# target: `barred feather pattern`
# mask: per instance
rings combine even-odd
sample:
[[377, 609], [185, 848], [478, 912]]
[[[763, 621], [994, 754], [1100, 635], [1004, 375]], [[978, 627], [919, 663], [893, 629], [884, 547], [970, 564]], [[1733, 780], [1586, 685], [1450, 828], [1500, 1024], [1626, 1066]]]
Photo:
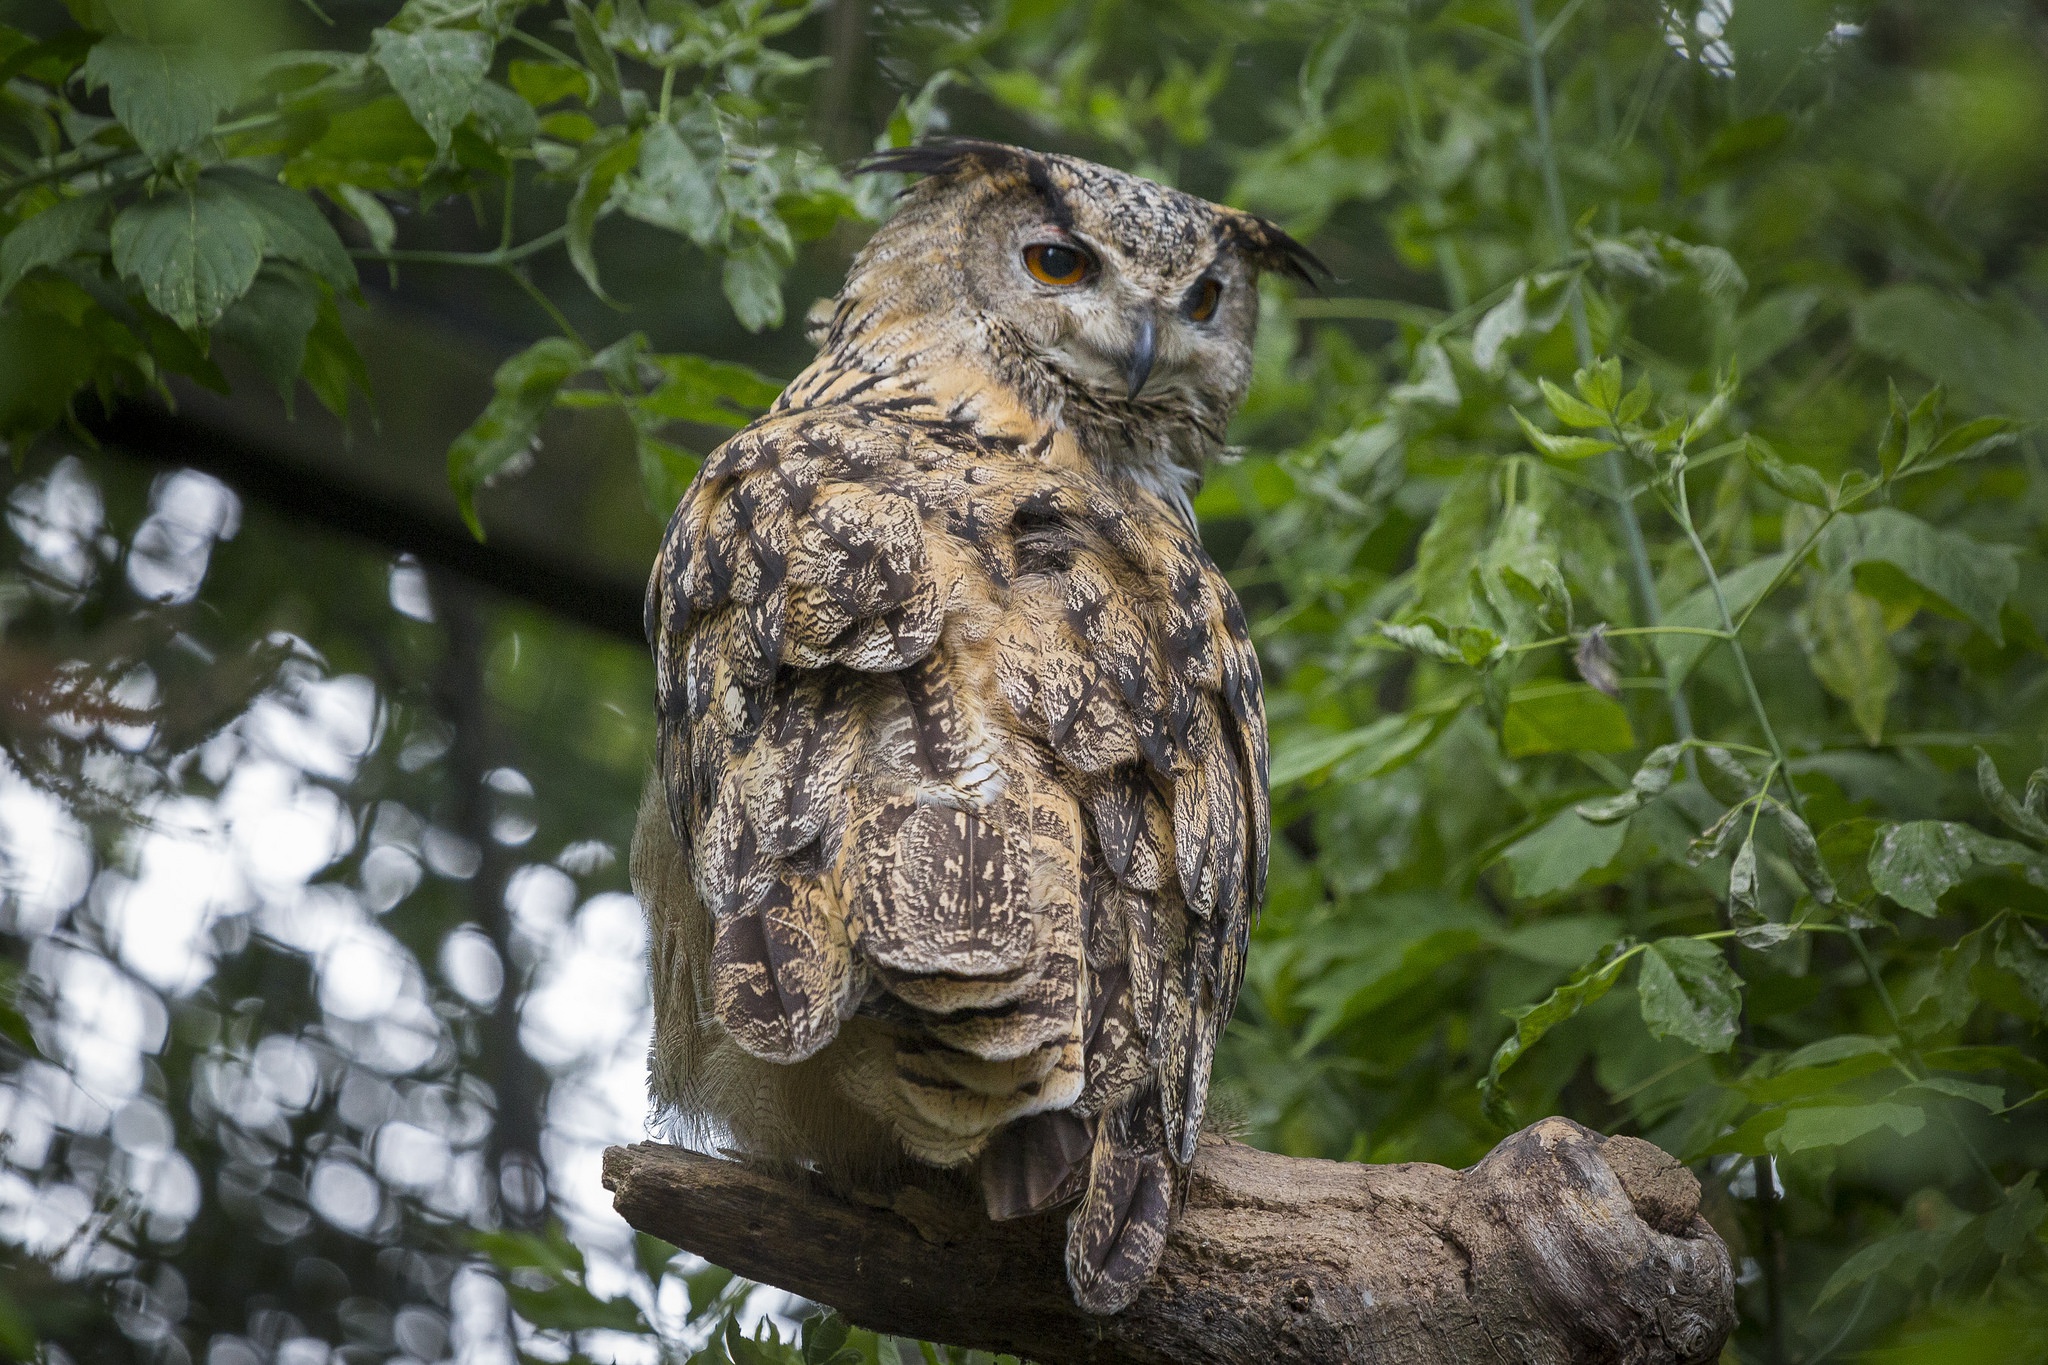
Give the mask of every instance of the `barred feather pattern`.
[[1258, 663], [1239, 602], [1203, 549], [1184, 504], [1129, 467], [1090, 456], [1060, 406], [973, 350], [929, 347], [914, 306], [892, 310], [854, 282], [826, 326], [827, 347], [770, 414], [713, 452], [676, 510], [649, 585], [648, 624], [658, 672], [658, 763], [635, 852], [635, 879], [653, 922], [655, 1094], [681, 1125], [757, 1152], [872, 1177], [897, 1160], [977, 1171], [992, 1215], [1017, 1216], [1072, 1201], [1067, 1269], [1079, 1302], [1099, 1312], [1122, 1308], [1154, 1265], [1201, 1127], [1210, 1062], [1241, 985], [1249, 923], [1263, 895], [1268, 837], [1267, 746]]

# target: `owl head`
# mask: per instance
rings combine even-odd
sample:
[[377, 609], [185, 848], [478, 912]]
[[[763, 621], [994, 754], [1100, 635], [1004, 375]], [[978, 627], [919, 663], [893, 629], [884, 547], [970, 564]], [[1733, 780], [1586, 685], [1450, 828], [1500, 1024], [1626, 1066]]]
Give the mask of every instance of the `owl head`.
[[862, 169], [923, 175], [853, 263], [831, 330], [906, 333], [957, 360], [983, 355], [1030, 397], [1058, 402], [1069, 417], [1091, 414], [1125, 424], [1193, 423], [1216, 441], [1248, 386], [1258, 306], [1255, 279], [1262, 270], [1277, 270], [1308, 282], [1321, 265], [1304, 247], [1268, 221], [1096, 163], [989, 142], [948, 138], [869, 157]]

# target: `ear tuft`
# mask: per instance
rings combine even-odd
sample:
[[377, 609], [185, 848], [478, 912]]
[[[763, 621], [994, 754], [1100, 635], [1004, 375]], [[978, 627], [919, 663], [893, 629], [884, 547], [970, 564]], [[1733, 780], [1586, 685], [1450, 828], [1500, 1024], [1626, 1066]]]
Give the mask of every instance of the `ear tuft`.
[[854, 164], [855, 173], [886, 172], [923, 175], [944, 184], [976, 177], [1016, 176], [1022, 178], [1044, 201], [1049, 218], [1062, 227], [1072, 227], [1071, 209], [1052, 177], [1050, 158], [1031, 150], [985, 140], [961, 138], [940, 138], [875, 153]]
[[1236, 214], [1231, 221], [1231, 229], [1248, 256], [1258, 268], [1283, 274], [1317, 290], [1334, 277], [1333, 272], [1307, 247], [1268, 219], [1249, 214]]
[[1029, 161], [1036, 160], [1035, 154], [1012, 146], [979, 139], [942, 137], [875, 152], [855, 162], [852, 169], [855, 174], [870, 173], [914, 174], [947, 179], [961, 179], [971, 175], [1024, 169]]

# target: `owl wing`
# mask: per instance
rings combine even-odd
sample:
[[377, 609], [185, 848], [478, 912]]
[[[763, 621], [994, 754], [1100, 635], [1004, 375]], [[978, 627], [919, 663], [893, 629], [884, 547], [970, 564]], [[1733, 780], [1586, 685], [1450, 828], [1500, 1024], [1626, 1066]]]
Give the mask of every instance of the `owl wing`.
[[1111, 493], [1083, 472], [1054, 470], [942, 416], [845, 406], [777, 414], [716, 450], [678, 508], [650, 582], [647, 625], [657, 660], [660, 770], [674, 827], [713, 922], [712, 1003], [729, 1034], [755, 1056], [790, 1062], [815, 1054], [857, 1010], [910, 1024], [923, 1044], [899, 1049], [887, 1104], [928, 1160], [1007, 1123], [988, 1156], [991, 1211], [1014, 1214], [1082, 1195], [1071, 1225], [1068, 1268], [1084, 1304], [1120, 1307], [1157, 1261], [1178, 1169], [1194, 1155], [1213, 1052], [1241, 982], [1250, 918], [1263, 893], [1268, 829], [1265, 733], [1258, 666], [1239, 606], [1185, 518], [1149, 492]]
[[[1119, 499], [1097, 489], [1056, 486], [1037, 490], [1016, 507], [1017, 573], [1010, 597], [1016, 629], [1006, 635], [995, 665], [999, 688], [1027, 731], [1050, 750], [1060, 786], [1078, 798], [1087, 819], [1088, 1084], [1075, 1110], [1098, 1116], [1092, 1144], [1082, 1153], [1059, 1115], [1041, 1115], [993, 1150], [986, 1171], [994, 1213], [1025, 1213], [1076, 1183], [1083, 1196], [1070, 1222], [1068, 1273], [1083, 1306], [1110, 1313], [1126, 1304], [1158, 1259], [1181, 1167], [1191, 1160], [1201, 1128], [1214, 1047], [1237, 1001], [1252, 916], [1263, 898], [1269, 834], [1268, 755], [1259, 666], [1240, 605], [1184, 516], [1148, 493]], [[1082, 1180], [1062, 1181], [1061, 1160], [1087, 1168]]]
[[[864, 843], [894, 840], [910, 813], [887, 799], [890, 778], [906, 787], [919, 755], [904, 674], [929, 658], [944, 623], [944, 606], [918, 506], [903, 490], [903, 444], [857, 420], [827, 413], [773, 417], [742, 432], [713, 453], [675, 512], [649, 585], [646, 622], [657, 664], [658, 762], [674, 828], [713, 924], [711, 979], [714, 1009], [727, 1031], [748, 1052], [773, 1062], [798, 1062], [828, 1044], [858, 1004], [861, 984], [854, 960], [854, 901], [872, 861], [845, 857]], [[952, 886], [932, 892], [966, 899], [965, 914], [980, 917], [983, 956], [1015, 965], [1018, 918], [1004, 899], [1016, 880], [999, 836], [994, 859], [956, 868]]]

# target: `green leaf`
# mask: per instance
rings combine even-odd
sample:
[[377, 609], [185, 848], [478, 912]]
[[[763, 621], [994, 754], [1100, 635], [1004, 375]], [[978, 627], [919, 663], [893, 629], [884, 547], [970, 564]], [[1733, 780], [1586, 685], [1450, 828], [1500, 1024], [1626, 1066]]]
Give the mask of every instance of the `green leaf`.
[[357, 272], [347, 250], [310, 195], [287, 187], [263, 175], [237, 167], [226, 167], [208, 172], [208, 180], [216, 180], [230, 188], [262, 225], [266, 256], [297, 263], [344, 294], [357, 288]]
[[304, 360], [308, 336], [318, 319], [320, 300], [317, 288], [302, 276], [274, 267], [262, 271], [247, 293], [224, 314], [219, 325], [220, 334], [248, 356], [291, 406], [291, 397]]
[[1647, 756], [1632, 778], [1629, 790], [1614, 797], [1579, 804], [1575, 809], [1582, 818], [1596, 824], [1606, 824], [1625, 818], [1668, 789], [1684, 746], [1676, 743], [1660, 746]]
[[806, 1320], [802, 1328], [802, 1354], [804, 1365], [835, 1365], [835, 1359], [846, 1344], [851, 1332], [850, 1324], [836, 1312], [828, 1312], [823, 1315]]
[[1634, 749], [1637, 743], [1626, 709], [1610, 697], [1584, 683], [1549, 682], [1519, 687], [1512, 693], [1502, 727], [1503, 748], [1511, 758], [1577, 751], [1612, 753]]
[[473, 503], [476, 490], [530, 452], [540, 424], [565, 380], [582, 370], [586, 362], [579, 348], [564, 337], [546, 337], [501, 364], [494, 376], [495, 393], [481, 416], [453, 442], [449, 454], [449, 475], [465, 521], [480, 540], [484, 534]]
[[1773, 801], [1771, 807], [1785, 838], [1789, 858], [1798, 876], [1819, 905], [1830, 905], [1837, 899], [1837, 890], [1818, 841], [1809, 825], [1787, 805]]
[[1609, 418], [1607, 413], [1566, 391], [1546, 378], [1538, 381], [1543, 398], [1553, 415], [1561, 422], [1568, 426], [1581, 429], [1600, 429], [1608, 426]]
[[723, 290], [738, 320], [750, 332], [781, 325], [784, 311], [781, 287], [782, 268], [765, 242], [756, 242], [730, 253], [725, 260], [722, 275]]
[[445, 152], [455, 129], [472, 111], [491, 62], [493, 44], [488, 34], [471, 30], [429, 28], [403, 33], [381, 28], [372, 33], [371, 56], [421, 128], [427, 133], [437, 148]]
[[1620, 852], [1627, 833], [1625, 824], [1593, 824], [1574, 811], [1562, 811], [1540, 828], [1511, 845], [1500, 855], [1511, 875], [1516, 896], [1539, 899], [1574, 886], [1585, 876], [1612, 863]]
[[644, 497], [651, 512], [664, 521], [672, 514], [701, 465], [701, 457], [679, 446], [644, 433], [636, 434], [636, 458]]
[[1962, 533], [1940, 529], [1896, 508], [1881, 508], [1870, 512], [1839, 517], [1824, 530], [1815, 548], [1822, 565], [1832, 571], [1878, 563], [1891, 565], [1999, 644], [2004, 643], [1999, 614], [2019, 583], [2014, 551], [2011, 547], [1986, 545]]
[[581, 0], [566, 0], [566, 7], [570, 15], [573, 33], [579, 53], [594, 75], [602, 91], [614, 99], [622, 94], [622, 82], [616, 58], [591, 12]]
[[2004, 1071], [2029, 1085], [2048, 1086], [2048, 1066], [2020, 1049], [2006, 1046], [1971, 1045], [1930, 1048], [1920, 1054], [1927, 1065], [1938, 1069], [1969, 1072]]
[[1617, 448], [1612, 441], [1596, 438], [1556, 435], [1543, 432], [1518, 411], [1514, 415], [1530, 443], [1545, 456], [1565, 462], [1573, 462], [1599, 456]]
[[1979, 988], [1986, 951], [1992, 944], [1994, 925], [1983, 926], [1966, 934], [1936, 954], [1933, 970], [1919, 978], [1923, 989], [1903, 1016], [1903, 1032], [1909, 1037], [1922, 1042], [1957, 1032], [1969, 1022], [1983, 1001]]
[[724, 226], [724, 207], [717, 190], [717, 162], [707, 164], [674, 125], [660, 123], [646, 131], [641, 138], [637, 174], [627, 185], [619, 205], [630, 217], [683, 234], [701, 248], [717, 240]]
[[1299, 1034], [1296, 1053], [1305, 1055], [1340, 1027], [1362, 1018], [1433, 978], [1439, 969], [1484, 947], [1487, 938], [1474, 928], [1456, 927], [1424, 932], [1405, 939], [1391, 936], [1320, 978], [1300, 993], [1299, 1001], [1313, 1011]]
[[1690, 841], [1685, 856], [1688, 865], [1697, 867], [1719, 856], [1735, 838], [1736, 834], [1746, 828], [1746, 803], [1731, 807], [1704, 831]]
[[1676, 1039], [1706, 1052], [1726, 1051], [1738, 1032], [1742, 985], [1717, 945], [1687, 937], [1666, 937], [1648, 945], [1637, 982], [1641, 1015], [1652, 1036]]
[[2048, 846], [2048, 819], [2023, 805], [2011, 795], [2003, 783], [1996, 765], [1982, 747], [1976, 748], [1979, 789], [1986, 802], [2003, 823], [2023, 837]]
[[690, 1321], [695, 1322], [711, 1311], [724, 1291], [736, 1278], [731, 1271], [708, 1264], [684, 1276], [689, 1301], [688, 1314]]
[[579, 1282], [585, 1270], [585, 1259], [580, 1248], [568, 1238], [560, 1226], [551, 1224], [544, 1232], [493, 1230], [473, 1230], [465, 1234], [465, 1239], [472, 1248], [488, 1258], [498, 1267], [505, 1270], [536, 1270], [556, 1280]]
[[1750, 436], [1744, 440], [1744, 454], [1750, 466], [1769, 487], [1790, 500], [1822, 508], [1832, 507], [1833, 500], [1829, 485], [1818, 471], [1806, 465], [1789, 464], [1782, 460], [1758, 437]]
[[1801, 638], [1814, 676], [1832, 694], [1846, 703], [1861, 735], [1873, 748], [1882, 742], [1887, 709], [1900, 683], [1900, 670], [1889, 644], [1885, 607], [1836, 576], [1816, 577], [1810, 585]]
[[[1738, 620], [1769, 589], [1788, 562], [1788, 555], [1776, 554], [1757, 559], [1721, 576], [1720, 582], [1730, 615]], [[1683, 680], [1706, 651], [1719, 642], [1712, 637], [1686, 634], [1662, 634], [1650, 637], [1667, 675], [1675, 681]], [[1664, 614], [1663, 625], [1721, 630], [1723, 622], [1710, 585], [1696, 590]]]
[[1491, 1120], [1503, 1127], [1513, 1126], [1513, 1116], [1501, 1085], [1505, 1074], [1526, 1050], [1550, 1031], [1605, 995], [1618, 978], [1625, 963], [1639, 951], [1625, 939], [1607, 946], [1538, 1004], [1508, 1011], [1516, 1029], [1496, 1050], [1480, 1088], [1483, 1109]]
[[782, 385], [745, 366], [686, 354], [673, 354], [653, 357], [666, 378], [637, 404], [642, 412], [665, 419], [738, 429], [767, 409], [779, 394]]
[[1914, 1227], [1879, 1239], [1861, 1248], [1842, 1263], [1824, 1285], [1813, 1302], [1817, 1310], [1842, 1293], [1880, 1275], [1909, 1285], [1923, 1271], [1935, 1263], [1952, 1236], [1952, 1229]]
[[590, 74], [581, 68], [563, 63], [514, 60], [509, 65], [507, 76], [511, 88], [533, 108], [540, 109], [564, 99], [574, 99], [589, 105], [597, 92]]
[[1374, 628], [1381, 637], [1423, 656], [1449, 662], [1465, 663], [1463, 652], [1441, 636], [1430, 623], [1402, 624], [1378, 622]]
[[1621, 925], [1616, 916], [1595, 913], [1551, 916], [1524, 923], [1494, 936], [1494, 942], [1501, 951], [1530, 962], [1563, 969], [1575, 969], [1619, 936]]
[[338, 418], [347, 419], [351, 389], [368, 395], [371, 391], [367, 367], [345, 328], [333, 299], [323, 293], [315, 323], [305, 340], [302, 375], [321, 403]]
[[160, 45], [114, 35], [95, 44], [85, 61], [84, 74], [88, 91], [106, 87], [113, 113], [152, 162], [163, 163], [177, 153], [189, 150], [210, 133], [220, 115], [233, 107], [239, 90], [234, 67], [221, 52], [207, 45]]
[[515, 1283], [507, 1286], [507, 1293], [517, 1314], [538, 1329], [567, 1331], [608, 1330], [647, 1335], [652, 1330], [630, 1298], [601, 1300], [578, 1284], [559, 1283], [544, 1289], [530, 1289]]
[[1616, 412], [1617, 420], [1624, 425], [1633, 424], [1647, 411], [1654, 397], [1654, 391], [1649, 375], [1645, 373], [1640, 375], [1637, 383], [1621, 401]]
[[1956, 463], [1981, 457], [2016, 444], [2019, 434], [2018, 424], [2009, 418], [1995, 416], [1977, 419], [1954, 428], [1934, 443], [1925, 455], [1910, 466], [1915, 473], [1924, 473]]
[[1925, 1126], [1926, 1113], [1918, 1107], [1888, 1102], [1870, 1104], [1801, 1108], [1788, 1111], [1784, 1124], [1769, 1136], [1768, 1146], [1781, 1156], [1821, 1147], [1837, 1147], [1886, 1128], [1903, 1137], [1910, 1136]]
[[2029, 419], [2048, 417], [2048, 329], [2022, 299], [2003, 294], [1981, 303], [1922, 284], [1903, 284], [1881, 289], [1857, 304], [1852, 317], [1855, 340], [1864, 350], [1905, 363], [1987, 408]]
[[1805, 333], [1809, 319], [1821, 300], [1821, 292], [1811, 288], [1791, 288], [1778, 291], [1763, 299], [1738, 321], [1735, 356], [1736, 368], [1744, 375], [1755, 374]]
[[1744, 836], [1731, 863], [1729, 874], [1728, 897], [1734, 923], [1740, 926], [1755, 925], [1762, 917], [1758, 906], [1757, 861], [1753, 833]]
[[82, 64], [99, 34], [116, 30], [88, 25], [81, 29], [61, 29], [48, 41], [34, 42], [24, 34], [17, 35], [22, 42], [0, 60], [0, 83], [21, 76], [53, 88], [65, 85]]
[[2029, 922], [2008, 911], [2000, 918], [1994, 933], [1993, 964], [2014, 977], [2039, 1012], [2048, 1014], [2048, 947]]
[[643, 1232], [636, 1232], [634, 1239], [635, 1258], [641, 1271], [654, 1286], [658, 1287], [670, 1265], [679, 1253], [678, 1249], [665, 1241]]
[[1863, 905], [1876, 893], [1869, 879], [1868, 866], [1870, 852], [1884, 826], [1883, 822], [1870, 817], [1855, 817], [1832, 824], [1818, 836], [1818, 845], [1823, 861], [1836, 887], [1838, 899], [1852, 905]]
[[1619, 404], [1622, 392], [1622, 366], [1619, 357], [1609, 357], [1592, 366], [1575, 371], [1574, 386], [1595, 411], [1602, 414], [1614, 412]]
[[1540, 753], [1622, 753], [1636, 747], [1636, 734], [1628, 722], [1628, 709], [1596, 688], [1567, 681], [1550, 681], [1512, 690], [1501, 726], [1501, 744], [1510, 757], [1531, 757]]
[[263, 222], [243, 197], [210, 175], [190, 187], [131, 204], [117, 215], [110, 230], [114, 270], [139, 284], [152, 307], [186, 330], [212, 325], [254, 283], [266, 243]]
[[1481, 550], [1492, 507], [1494, 477], [1491, 471], [1474, 471], [1462, 477], [1448, 489], [1417, 546], [1414, 573], [1416, 610], [1450, 616], [1463, 614], [1469, 568]]
[[1718, 386], [1708, 401], [1679, 428], [1675, 443], [1680, 446], [1688, 447], [1719, 425], [1724, 419], [1733, 401], [1734, 391], [1732, 384], [1724, 383]]
[[390, 251], [395, 243], [396, 225], [390, 212], [376, 195], [354, 184], [342, 183], [333, 187], [333, 191], [365, 229], [375, 250], [381, 253]]
[[2048, 890], [2048, 856], [1981, 832], [1970, 826], [1940, 821], [1916, 821], [1888, 826], [1881, 832], [1869, 856], [1869, 874], [1874, 888], [1907, 909], [1931, 917], [1937, 913], [1939, 897], [1974, 875], [1979, 868], [2005, 868], [2014, 870], [2032, 885]]
[[1919, 1090], [1964, 1100], [1977, 1105], [1992, 1113], [1997, 1113], [2005, 1107], [2005, 1095], [2003, 1089], [1994, 1085], [1964, 1081], [1957, 1078], [1942, 1076], [1928, 1076], [1902, 1088], [1898, 1094]]
[[1746, 1078], [1739, 1084], [1742, 1091], [1753, 1103], [1771, 1104], [1828, 1094], [1864, 1077], [1897, 1067], [1895, 1041], [1845, 1033], [1796, 1050], [1768, 1074]]
[[486, 78], [477, 88], [470, 112], [469, 126], [490, 147], [507, 156], [519, 154], [530, 149], [539, 131], [539, 124], [530, 106], [511, 90]]
[[598, 155], [584, 173], [572, 198], [566, 219], [568, 252], [572, 263], [593, 293], [603, 300], [610, 301], [602, 286], [593, 246], [595, 225], [608, 206], [619, 178], [633, 166], [638, 156], [640, 135], [636, 134], [622, 139]]
[[1274, 749], [1268, 781], [1277, 788], [1329, 770], [1344, 762], [1345, 776], [1360, 780], [1387, 774], [1413, 760], [1462, 713], [1458, 708], [1448, 707], [1440, 711], [1389, 715], [1356, 729], [1333, 735], [1290, 736]]
[[25, 274], [34, 269], [60, 265], [83, 248], [105, 212], [111, 197], [104, 191], [63, 200], [20, 223], [0, 240], [0, 300], [4, 300]]

